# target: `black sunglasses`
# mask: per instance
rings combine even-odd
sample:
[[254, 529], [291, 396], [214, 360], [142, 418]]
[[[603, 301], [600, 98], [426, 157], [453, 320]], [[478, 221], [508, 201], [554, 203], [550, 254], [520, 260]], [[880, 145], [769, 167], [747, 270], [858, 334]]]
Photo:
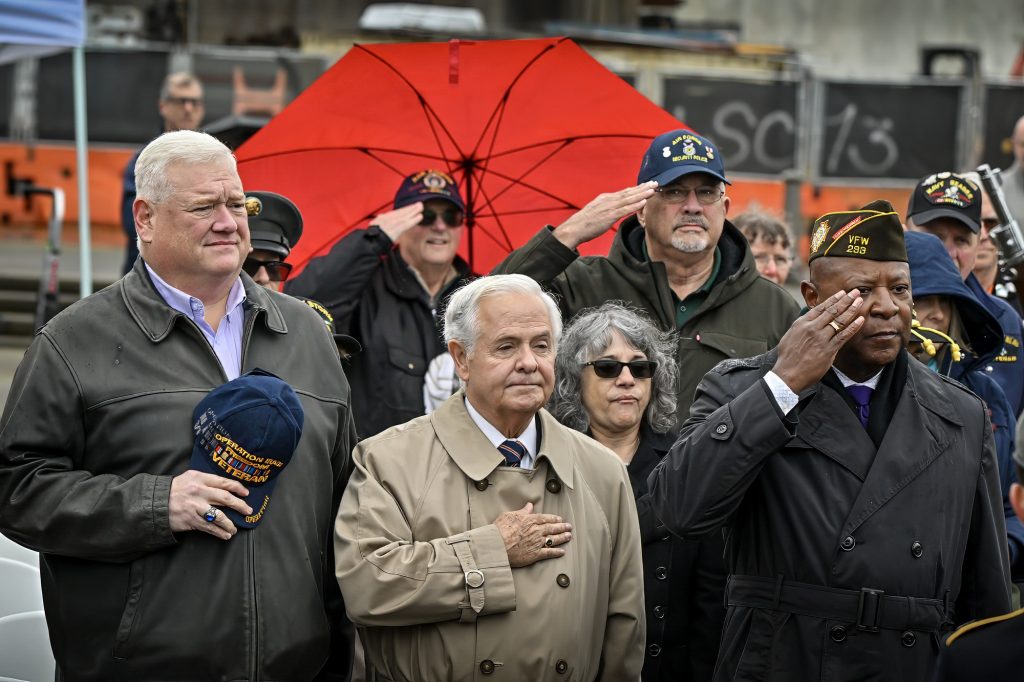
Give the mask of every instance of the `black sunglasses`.
[[270, 280], [277, 282], [282, 282], [286, 280], [292, 269], [292, 265], [288, 263], [280, 261], [261, 261], [252, 258], [248, 258], [244, 261], [243, 270], [251, 277], [255, 277], [260, 267], [264, 267]]
[[651, 379], [658, 364], [654, 361], [644, 360], [636, 360], [628, 362], [621, 362], [616, 360], [604, 359], [584, 363], [583, 366], [592, 366], [596, 375], [601, 378], [608, 379], [618, 378], [622, 371], [623, 367], [628, 367], [634, 379]]
[[464, 216], [462, 212], [454, 208], [448, 208], [439, 214], [432, 209], [424, 209], [422, 218], [419, 224], [428, 227], [433, 225], [439, 215], [447, 226], [451, 228], [460, 227], [463, 223]]

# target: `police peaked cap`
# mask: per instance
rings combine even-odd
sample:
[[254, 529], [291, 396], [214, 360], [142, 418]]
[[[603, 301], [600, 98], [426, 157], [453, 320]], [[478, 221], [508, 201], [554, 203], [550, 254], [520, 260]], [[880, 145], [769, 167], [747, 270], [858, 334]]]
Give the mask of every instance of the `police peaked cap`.
[[303, 225], [301, 213], [292, 201], [282, 195], [265, 191], [254, 191], [245, 193], [245, 202], [251, 241], [254, 249], [270, 251], [278, 255], [282, 259], [286, 258], [301, 237]]

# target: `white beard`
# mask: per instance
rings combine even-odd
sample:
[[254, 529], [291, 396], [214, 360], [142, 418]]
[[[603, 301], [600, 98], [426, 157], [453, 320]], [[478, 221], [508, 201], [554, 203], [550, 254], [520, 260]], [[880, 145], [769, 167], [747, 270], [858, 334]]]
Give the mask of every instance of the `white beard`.
[[674, 232], [671, 239], [671, 243], [674, 248], [683, 253], [698, 253], [707, 250], [710, 244], [710, 240], [706, 232], [699, 233], [691, 232], [682, 233]]

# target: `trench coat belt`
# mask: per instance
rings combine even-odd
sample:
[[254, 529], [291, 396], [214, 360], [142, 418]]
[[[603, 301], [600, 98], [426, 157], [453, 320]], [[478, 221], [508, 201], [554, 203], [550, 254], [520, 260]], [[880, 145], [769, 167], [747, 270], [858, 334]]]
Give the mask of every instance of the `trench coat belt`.
[[755, 576], [729, 575], [726, 592], [727, 606], [733, 606], [766, 609], [854, 624], [861, 630], [875, 631], [879, 629], [933, 631], [946, 630], [953, 621], [951, 606], [946, 600], [890, 595], [881, 590], [866, 587], [859, 590], [829, 587], [783, 580], [782, 576], [772, 578]]

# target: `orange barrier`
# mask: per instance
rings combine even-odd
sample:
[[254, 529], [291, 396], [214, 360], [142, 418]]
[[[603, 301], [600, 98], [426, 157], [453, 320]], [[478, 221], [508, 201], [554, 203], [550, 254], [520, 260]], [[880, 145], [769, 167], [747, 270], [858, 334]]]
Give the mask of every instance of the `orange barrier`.
[[[0, 169], [10, 162], [15, 176], [31, 178], [37, 185], [63, 188], [66, 195], [66, 220], [70, 226], [78, 221], [78, 208], [75, 151], [73, 145], [39, 144], [30, 148], [20, 144], [2, 143], [0, 147]], [[135, 150], [125, 148], [93, 147], [88, 152], [89, 169], [90, 213], [95, 239], [115, 243], [122, 241], [120, 226], [120, 206], [123, 170]], [[889, 200], [900, 214], [904, 213], [911, 188], [896, 189], [892, 188], [813, 186], [805, 183], [801, 189], [801, 204], [803, 224], [790, 226], [801, 242], [800, 254], [807, 256], [806, 231], [815, 217], [831, 211], [854, 209], [880, 198]], [[737, 215], [750, 208], [758, 208], [783, 216], [785, 190], [782, 181], [741, 179], [727, 191], [732, 200], [730, 215]], [[3, 192], [0, 196], [0, 236], [5, 232], [30, 230], [44, 236], [49, 213], [48, 200], [34, 198], [27, 209], [24, 198], [11, 198]]]

